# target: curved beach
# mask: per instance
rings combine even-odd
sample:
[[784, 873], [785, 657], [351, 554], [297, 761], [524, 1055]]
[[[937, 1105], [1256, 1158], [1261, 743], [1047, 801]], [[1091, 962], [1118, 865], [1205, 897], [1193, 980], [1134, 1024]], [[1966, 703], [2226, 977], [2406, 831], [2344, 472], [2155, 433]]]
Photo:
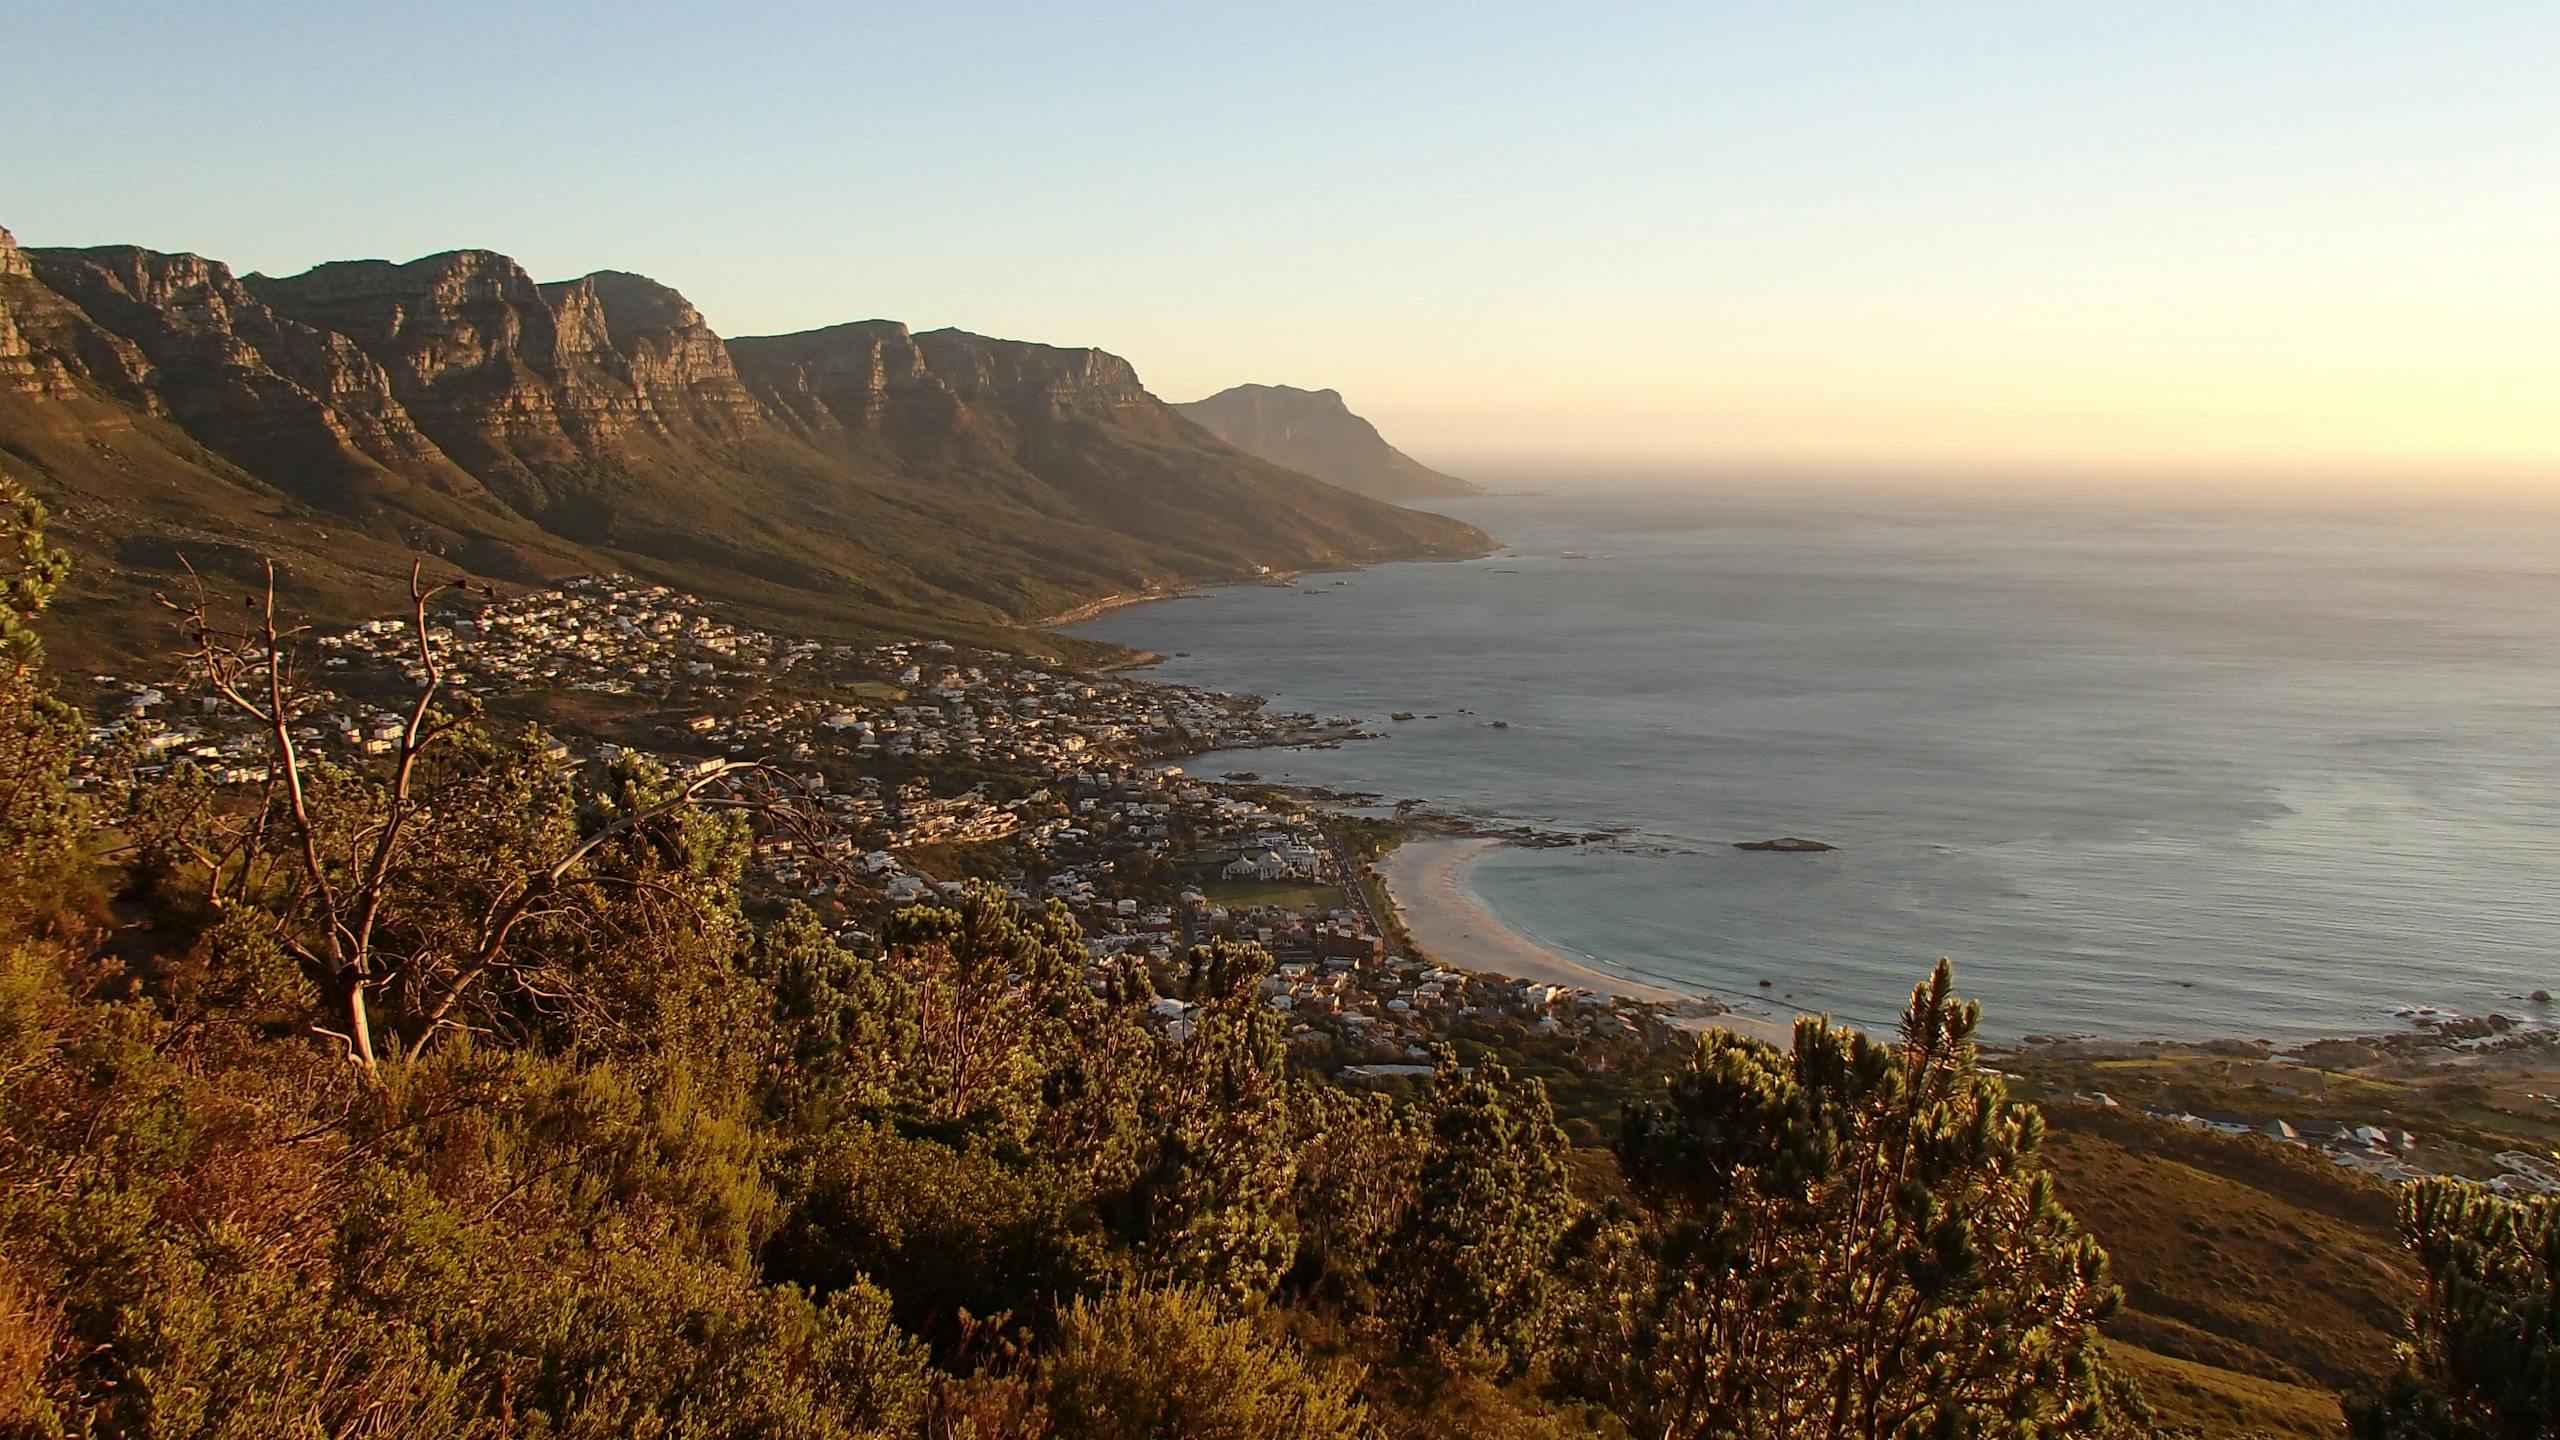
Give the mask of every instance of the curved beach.
[[[1504, 841], [1481, 837], [1411, 839], [1388, 854], [1379, 867], [1397, 912], [1417, 946], [1434, 960], [1457, 969], [1578, 988], [1629, 999], [1673, 1005], [1693, 1004], [1707, 997], [1619, 977], [1534, 940], [1505, 924], [1464, 883], [1464, 870]], [[1693, 1021], [1700, 1028], [1721, 1027], [1780, 1046], [1791, 1042], [1792, 1025], [1788, 1022], [1727, 1012]]]

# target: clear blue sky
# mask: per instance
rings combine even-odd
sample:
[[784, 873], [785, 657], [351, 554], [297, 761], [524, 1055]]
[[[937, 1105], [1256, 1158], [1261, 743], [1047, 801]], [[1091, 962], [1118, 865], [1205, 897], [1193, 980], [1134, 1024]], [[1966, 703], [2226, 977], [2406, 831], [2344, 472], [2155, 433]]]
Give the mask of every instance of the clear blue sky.
[[2317, 3], [1577, 5], [720, 5], [0, 4], [0, 86], [16, 123], [0, 158], [0, 219], [29, 244], [141, 243], [283, 272], [329, 258], [495, 247], [548, 279], [613, 266], [682, 288], [725, 334], [759, 333], [876, 315], [1121, 351], [1170, 399], [1249, 379], [1337, 387], [1423, 458], [1479, 467], [1810, 464], [2560, 476], [2560, 3]]

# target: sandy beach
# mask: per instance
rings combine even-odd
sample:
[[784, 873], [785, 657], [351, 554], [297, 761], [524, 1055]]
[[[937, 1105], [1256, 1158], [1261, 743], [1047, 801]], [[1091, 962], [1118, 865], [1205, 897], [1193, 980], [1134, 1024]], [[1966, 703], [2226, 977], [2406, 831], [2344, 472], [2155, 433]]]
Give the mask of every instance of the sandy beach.
[[[1706, 997], [1618, 977], [1521, 934], [1498, 919], [1463, 884], [1463, 871], [1471, 862], [1506, 842], [1482, 837], [1414, 838], [1389, 853], [1380, 868], [1394, 904], [1416, 945], [1436, 961], [1458, 969], [1586, 989], [1630, 999], [1668, 1004], [1695, 1002]], [[1791, 1023], [1737, 1014], [1697, 1018], [1698, 1028], [1722, 1027], [1781, 1046], [1791, 1042]]]

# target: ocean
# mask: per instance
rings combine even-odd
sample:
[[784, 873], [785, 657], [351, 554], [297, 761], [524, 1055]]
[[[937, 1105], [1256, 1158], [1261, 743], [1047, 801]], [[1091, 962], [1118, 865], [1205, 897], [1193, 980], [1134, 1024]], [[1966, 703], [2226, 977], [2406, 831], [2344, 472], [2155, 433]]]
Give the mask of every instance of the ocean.
[[[2404, 1029], [2412, 1007], [2552, 1021], [2531, 991], [2560, 987], [2560, 517], [2380, 511], [2332, 515], [1830, 496], [1493, 496], [1443, 505], [1506, 542], [1497, 556], [1232, 587], [1106, 613], [1073, 631], [1166, 655], [1161, 678], [1265, 695], [1280, 708], [1355, 716], [1392, 737], [1340, 747], [1201, 756], [1189, 768], [1378, 793], [1489, 821], [1622, 835], [1608, 845], [1493, 851], [1464, 877], [1486, 908], [1528, 937], [1622, 975], [1755, 1007], [1823, 1010], [1859, 1025], [1887, 1025], [1937, 956], [1954, 958], [1961, 990], [1984, 1001], [1984, 1033], [2291, 1040]], [[1840, 847], [1827, 855], [1743, 853], [1734, 841], [1810, 836]]]

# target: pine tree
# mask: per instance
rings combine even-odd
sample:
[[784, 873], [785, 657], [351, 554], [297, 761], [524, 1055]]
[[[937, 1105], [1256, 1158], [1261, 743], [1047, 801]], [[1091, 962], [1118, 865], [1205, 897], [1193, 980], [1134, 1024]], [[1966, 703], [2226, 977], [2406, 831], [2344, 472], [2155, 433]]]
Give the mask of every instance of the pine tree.
[[1639, 1433], [1669, 1437], [2038, 1436], [2084, 1433], [2103, 1418], [2094, 1328], [2115, 1302], [2103, 1255], [2059, 1205], [2037, 1157], [2042, 1118], [1975, 1065], [1976, 1006], [1954, 999], [1948, 965], [1915, 991], [1896, 1046], [1812, 1018], [1798, 1022], [1791, 1054], [1712, 1032], [1658, 1100], [1630, 1107], [1618, 1152], [1629, 1182], [1651, 1213], [1627, 1233], [1579, 1335], [1596, 1380]]
[[1126, 1217], [1150, 1277], [1162, 1283], [1189, 1285], [1230, 1309], [1249, 1308], [1273, 1291], [1298, 1250], [1291, 1208], [1297, 1153], [1293, 1116], [1298, 1088], [1289, 1075], [1279, 1016], [1262, 1002], [1259, 986], [1273, 964], [1261, 947], [1220, 944], [1193, 952], [1201, 976], [1188, 1038], [1157, 1037], [1138, 1113], [1143, 1117], [1141, 1167], [1129, 1192], [1113, 1208]]
[[1429, 1132], [1414, 1107], [1377, 1094], [1358, 1094], [1332, 1087], [1310, 1086], [1299, 1119], [1296, 1208], [1300, 1248], [1291, 1278], [1298, 1287], [1326, 1292], [1366, 1310], [1374, 1303], [1377, 1278], [1387, 1269], [1397, 1234], [1419, 1191]]
[[71, 758], [81, 736], [78, 713], [53, 695], [35, 625], [70, 572], [70, 557], [47, 542], [45, 507], [5, 474], [0, 472], [0, 937], [21, 929], [65, 898], [79, 858], [84, 811], [68, 784]]
[[911, 990], [875, 956], [857, 955], [838, 944], [806, 906], [794, 904], [782, 920], [764, 930], [748, 959], [748, 970], [766, 994], [767, 1045], [763, 1081], [768, 1110], [802, 1128], [817, 1129], [843, 1115], [884, 1113], [895, 1103], [903, 1062], [915, 1053], [917, 1017]]
[[2560, 1198], [2508, 1199], [2467, 1181], [2435, 1178], [2412, 1183], [2400, 1193], [2400, 1227], [2423, 1270], [2425, 1286], [2399, 1372], [2380, 1393], [2348, 1404], [2350, 1430], [2360, 1440], [2526, 1440], [2560, 1433]]
[[1388, 1307], [1412, 1341], [1464, 1366], [1518, 1373], [1536, 1361], [1547, 1333], [1548, 1305], [1558, 1249], [1575, 1212], [1564, 1157], [1567, 1145], [1541, 1083], [1517, 1081], [1498, 1060], [1485, 1056], [1470, 1070], [1461, 1070], [1453, 1053], [1442, 1051], [1429, 1104], [1428, 1137], [1416, 1196], [1389, 1249]]
[[1212, 1299], [1191, 1288], [1127, 1289], [1067, 1307], [1060, 1316], [1058, 1342], [1042, 1376], [1058, 1440], [1351, 1440], [1369, 1433], [1351, 1374], [1312, 1367], [1287, 1342], [1261, 1334], [1249, 1321], [1222, 1318]]

